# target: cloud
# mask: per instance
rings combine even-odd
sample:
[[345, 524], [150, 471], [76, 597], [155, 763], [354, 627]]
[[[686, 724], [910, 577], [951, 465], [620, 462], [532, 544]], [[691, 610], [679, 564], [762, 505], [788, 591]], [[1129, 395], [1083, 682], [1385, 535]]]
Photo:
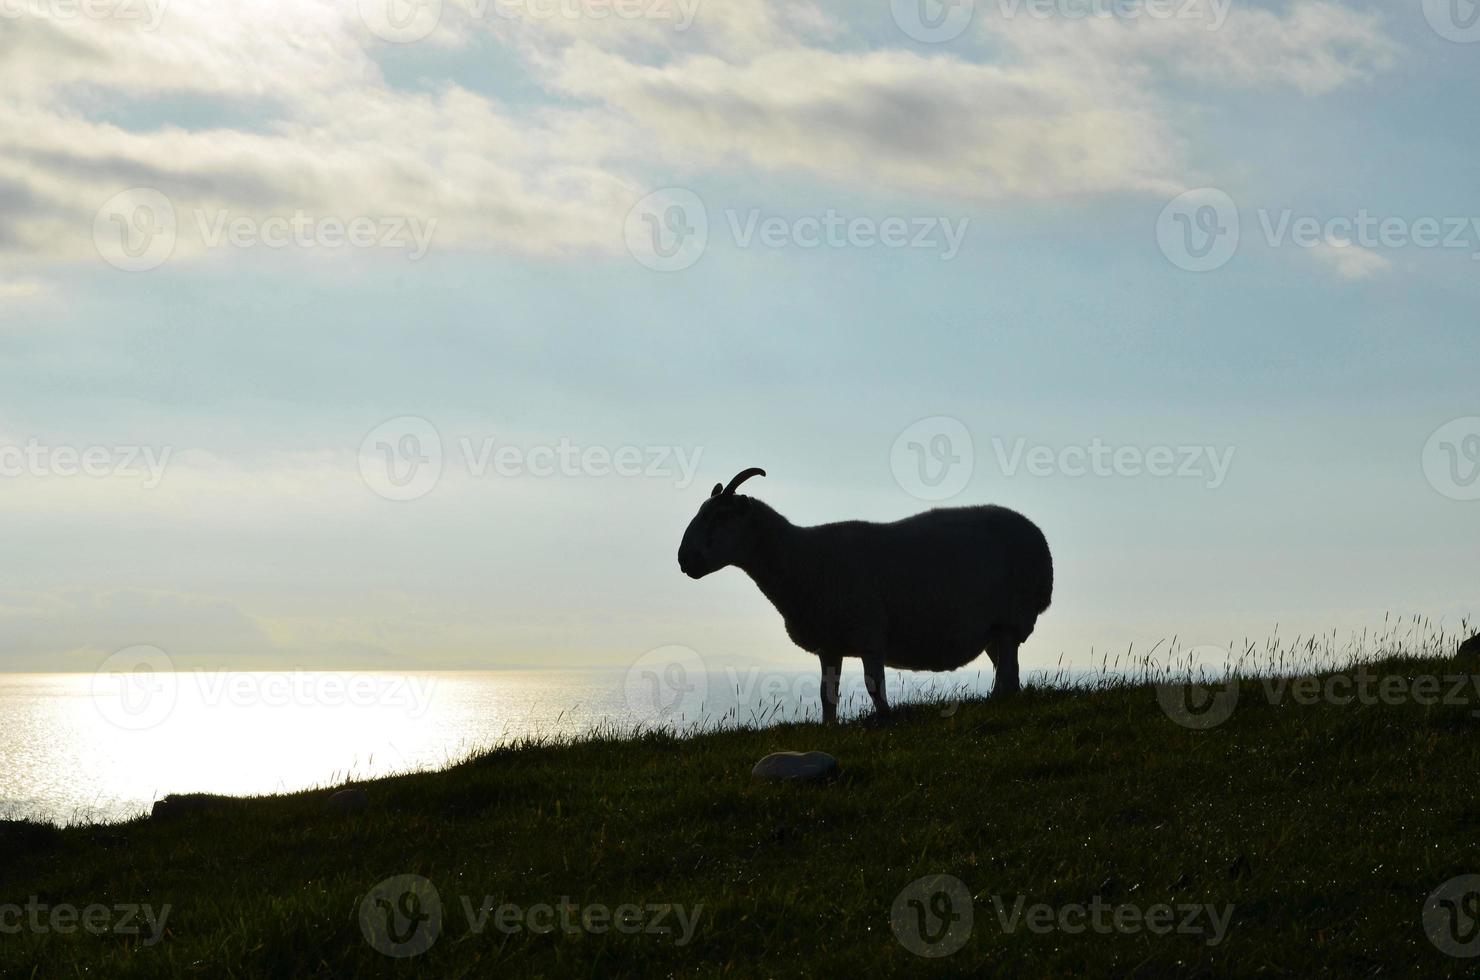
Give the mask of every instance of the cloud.
[[0, 591], [0, 671], [93, 671], [111, 654], [138, 645], [162, 650], [176, 669], [310, 668], [355, 665], [392, 668], [404, 666], [410, 659], [427, 656], [451, 663], [488, 665], [468, 651], [485, 651], [497, 643], [487, 623], [446, 624], [448, 612], [399, 594], [378, 592], [350, 614], [322, 601], [312, 617], [294, 611], [263, 617], [251, 615], [226, 597], [137, 588], [108, 589], [70, 588], [45, 591]]
[[1321, 0], [1299, 0], [1286, 4], [1283, 12], [1225, 0], [1195, 0], [1174, 5], [1176, 16], [1131, 18], [1108, 16], [1079, 18], [987, 17], [982, 20], [984, 35], [1006, 42], [1020, 59], [1032, 63], [1056, 62], [1076, 71], [1114, 72], [1116, 67], [1197, 84], [1210, 89], [1295, 89], [1306, 95], [1318, 95], [1373, 77], [1394, 67], [1401, 48], [1384, 34], [1380, 15]]
[[723, 4], [702, 0], [645, 0], [615, 4], [605, 0], [457, 0], [455, 7], [449, 7], [442, 21], [462, 39], [484, 31], [512, 48], [551, 50], [577, 41], [649, 59], [660, 53], [673, 51], [725, 53], [737, 58], [796, 43], [803, 38], [834, 38], [846, 32], [844, 20], [805, 0], [727, 0]]
[[14, 91], [16, 81], [27, 80], [25, 99], [74, 108], [96, 105], [102, 91], [137, 96], [194, 93], [276, 100], [310, 100], [325, 87], [369, 82], [379, 74], [365, 47], [367, 35], [354, 12], [354, 5], [315, 0], [288, 3], [271, 0], [249, 0], [227, 6], [200, 0], [169, 0], [152, 28], [147, 20], [123, 16], [129, 9], [145, 10], [146, 3], [114, 4], [115, 16], [89, 16], [64, 4], [21, 4], [5, 18], [0, 77]]
[[[873, 20], [841, 6], [746, 0], [704, 7], [684, 31], [674, 19], [694, 12], [676, 0], [643, 7], [663, 15], [633, 19], [531, 13], [557, 8], [471, 0], [448, 6], [432, 42], [391, 46], [373, 36], [352, 3], [174, 0], [151, 29], [137, 22], [59, 15], [60, 6], [26, 6], [0, 36], [0, 79], [11, 99], [0, 124], [0, 254], [12, 262], [98, 261], [93, 225], [105, 203], [131, 187], [160, 190], [176, 212], [174, 260], [231, 253], [204, 233], [229, 221], [407, 219], [431, 228], [431, 248], [506, 251], [551, 256], [620, 253], [625, 213], [661, 176], [742, 170], [843, 182], [886, 195], [924, 194], [973, 201], [1168, 193], [1187, 181], [1180, 86], [1290, 88], [1314, 95], [1376, 75], [1397, 57], [1376, 16], [1315, 0], [1291, 3], [1281, 12], [1237, 6], [1216, 31], [1194, 20], [993, 18], [983, 4], [976, 32], [952, 47], [926, 51], [863, 40]], [[503, 60], [530, 83], [508, 102], [456, 80], [442, 59], [455, 48], [459, 58]], [[395, 84], [381, 66], [384, 61], [417, 67], [414, 84]]]
[[0, 278], [0, 301], [7, 302], [16, 302], [37, 299], [47, 294], [49, 287], [43, 281], [36, 279], [8, 279]]
[[1163, 192], [1173, 187], [1180, 164], [1176, 138], [1160, 123], [1144, 97], [1130, 87], [1037, 68], [976, 64], [945, 56], [926, 57], [907, 51], [840, 53], [798, 48], [765, 53], [740, 66], [712, 56], [689, 58], [658, 67], [636, 64], [585, 45], [567, 51], [554, 82], [570, 95], [602, 101], [635, 122], [651, 149], [691, 167], [717, 167], [738, 159], [767, 170], [782, 170], [967, 199], [991, 199], [1005, 196], [1058, 197], [1123, 190]]
[[[446, 81], [427, 91], [403, 91], [388, 84], [368, 52], [372, 40], [349, 4], [276, 5], [258, 2], [229, 7], [181, 2], [150, 32], [84, 18], [48, 19], [30, 15], [6, 24], [8, 58], [0, 62], [0, 80], [16, 99], [0, 121], [0, 253], [53, 260], [94, 259], [93, 223], [100, 206], [125, 189], [144, 187], [165, 193], [177, 212], [180, 256], [202, 251], [200, 228], [221, 218], [261, 220], [304, 212], [323, 219], [416, 218], [436, 224], [435, 246], [545, 253], [619, 248], [622, 216], [640, 192], [636, 183], [602, 166], [602, 133], [577, 109], [547, 108], [516, 114], [488, 98]], [[167, 121], [169, 112], [121, 123], [120, 107], [166, 105], [187, 95], [202, 101], [200, 114], [223, 122], [187, 127]], [[251, 123], [228, 124], [247, 107]]]
[[1383, 36], [1377, 16], [1316, 0], [1291, 4], [1283, 13], [1205, 0], [1187, 16], [1167, 19], [1083, 18], [1001, 16], [980, 5], [977, 34], [945, 50], [830, 50], [794, 41], [759, 51], [686, 53], [657, 64], [642, 63], [582, 40], [549, 59], [550, 83], [569, 95], [610, 106], [636, 125], [643, 141], [629, 152], [655, 155], [690, 168], [723, 168], [737, 160], [768, 171], [799, 173], [893, 191], [936, 193], [961, 199], [1064, 198], [1113, 193], [1162, 193], [1185, 186], [1184, 141], [1171, 124], [1183, 110], [1177, 92], [1191, 78], [1211, 89], [1284, 87], [1315, 96], [1391, 68], [1398, 48]]
[[5, 650], [3, 669], [93, 670], [110, 654], [133, 645], [150, 645], [195, 663], [224, 655], [249, 657], [274, 654], [275, 647], [257, 623], [229, 600], [154, 590], [123, 589], [111, 590], [68, 589], [51, 592], [0, 592], [0, 649]]
[[406, 95], [375, 91], [344, 96], [333, 118], [283, 120], [272, 135], [231, 130], [188, 132], [174, 127], [141, 134], [78, 119], [42, 119], [40, 112], [0, 122], [0, 179], [36, 203], [0, 227], [0, 241], [16, 241], [27, 253], [73, 258], [93, 256], [93, 220], [100, 206], [125, 189], [147, 187], [164, 193], [175, 209], [183, 252], [204, 247], [202, 230], [225, 219], [293, 216], [301, 210], [316, 218], [411, 218], [434, 224], [436, 247], [506, 248], [533, 253], [608, 247], [617, 240], [622, 216], [638, 192], [631, 182], [586, 162], [580, 123], [556, 118], [517, 125], [482, 98], [455, 87], [431, 95]]
[[1379, 253], [1351, 242], [1329, 237], [1326, 242], [1312, 246], [1310, 251], [1322, 265], [1342, 279], [1352, 281], [1364, 279], [1385, 271], [1391, 267], [1391, 262]]

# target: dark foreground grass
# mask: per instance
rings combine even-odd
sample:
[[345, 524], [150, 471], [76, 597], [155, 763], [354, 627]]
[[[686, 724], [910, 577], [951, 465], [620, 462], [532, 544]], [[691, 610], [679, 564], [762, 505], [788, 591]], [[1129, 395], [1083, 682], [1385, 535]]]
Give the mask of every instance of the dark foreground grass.
[[[1090, 691], [1029, 690], [1015, 701], [912, 708], [887, 727], [795, 725], [676, 738], [661, 735], [498, 750], [448, 770], [367, 782], [370, 807], [358, 815], [328, 812], [323, 792], [241, 801], [216, 812], [90, 828], [0, 824], [0, 902], [23, 907], [0, 922], [0, 966], [2, 977], [704, 976], [1055, 975], [1461, 975], [1478, 963], [1442, 953], [1425, 932], [1424, 908], [1433, 890], [1455, 876], [1480, 872], [1480, 699], [1472, 680], [1460, 704], [1409, 694], [1369, 704], [1271, 694], [1265, 682], [1243, 680], [1232, 716], [1206, 731], [1173, 723], [1147, 684]], [[383, 878], [424, 875], [441, 897], [441, 930], [424, 954], [398, 960], [375, 950], [361, 929], [361, 900]], [[141, 936], [35, 929], [25, 907], [108, 905], [170, 906], [162, 939], [151, 945]], [[768, 751], [818, 748], [837, 755], [844, 774], [824, 787], [752, 785], [749, 768]], [[971, 919], [954, 920], [960, 951], [931, 960], [910, 950], [940, 935], [965, 908], [907, 892], [897, 933], [890, 909], [909, 883], [935, 873], [957, 877], [971, 893]], [[1450, 659], [1390, 658], [1366, 668], [1372, 675], [1449, 677], [1476, 668]], [[579, 928], [581, 911], [604, 906], [641, 931]], [[1067, 927], [1028, 928], [1031, 907], [1042, 903]], [[646, 908], [682, 905], [695, 930], [684, 944], [678, 919]], [[474, 930], [466, 911], [517, 905]], [[1467, 938], [1464, 904], [1456, 911], [1457, 941]]]

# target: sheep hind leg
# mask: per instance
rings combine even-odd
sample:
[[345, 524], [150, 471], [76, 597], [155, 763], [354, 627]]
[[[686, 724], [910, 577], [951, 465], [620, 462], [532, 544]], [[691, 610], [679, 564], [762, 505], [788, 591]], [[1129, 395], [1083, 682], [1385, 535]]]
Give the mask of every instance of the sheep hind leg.
[[820, 656], [821, 666], [821, 680], [820, 693], [823, 723], [832, 725], [836, 720], [842, 657]]
[[890, 708], [887, 699], [884, 672], [885, 661], [883, 656], [864, 655], [863, 660], [866, 686], [872, 700], [878, 721], [888, 720], [890, 714]]
[[988, 642], [987, 651], [995, 670], [995, 676], [992, 697], [1013, 695], [1020, 690], [1018, 655], [1019, 639], [1014, 631], [1001, 627], [994, 629]]

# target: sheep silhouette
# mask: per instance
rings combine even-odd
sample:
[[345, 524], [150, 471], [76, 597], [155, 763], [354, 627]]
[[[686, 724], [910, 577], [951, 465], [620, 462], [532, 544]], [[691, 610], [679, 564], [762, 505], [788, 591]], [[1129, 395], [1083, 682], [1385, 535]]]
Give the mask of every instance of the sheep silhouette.
[[750, 467], [722, 487], [717, 483], [686, 529], [678, 553], [680, 569], [695, 580], [732, 564], [746, 573], [781, 614], [791, 640], [820, 659], [823, 721], [835, 722], [842, 659], [859, 656], [876, 713], [888, 716], [883, 668], [940, 671], [958, 669], [986, 651], [995, 668], [993, 697], [1019, 690], [1018, 648], [1033, 632], [1039, 615], [1050, 606], [1053, 578], [1051, 553], [1038, 526], [1016, 511], [993, 505], [935, 509], [890, 523], [851, 521], [799, 527], [758, 499], [735, 493], [744, 481], [765, 471]]

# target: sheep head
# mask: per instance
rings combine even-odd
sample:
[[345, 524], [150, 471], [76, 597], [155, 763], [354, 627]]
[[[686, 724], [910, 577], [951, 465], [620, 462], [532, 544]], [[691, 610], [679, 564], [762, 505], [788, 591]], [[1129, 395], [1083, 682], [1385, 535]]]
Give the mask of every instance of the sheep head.
[[745, 555], [750, 538], [749, 529], [752, 499], [735, 493], [738, 486], [752, 476], [765, 476], [764, 470], [753, 467], [740, 472], [725, 486], [716, 483], [709, 497], [701, 506], [684, 533], [678, 553], [680, 569], [695, 580], [734, 563]]

